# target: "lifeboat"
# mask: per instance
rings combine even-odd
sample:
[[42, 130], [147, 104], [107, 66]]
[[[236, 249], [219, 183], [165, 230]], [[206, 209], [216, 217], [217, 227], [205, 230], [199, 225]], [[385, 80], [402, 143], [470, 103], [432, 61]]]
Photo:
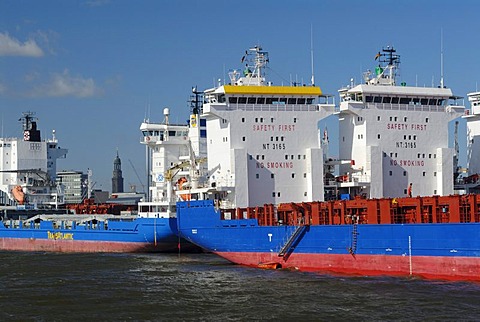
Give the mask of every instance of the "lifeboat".
[[[188, 182], [186, 178], [184, 177], [180, 177], [182, 178], [178, 179], [177, 183], [180, 190], [186, 190], [186, 187], [183, 187], [184, 184]], [[179, 196], [183, 199], [181, 200], [187, 201], [191, 200], [191, 195], [189, 194], [182, 194]]]
[[17, 202], [21, 205], [23, 205], [25, 201], [25, 195], [21, 186], [18, 185], [13, 188], [12, 188], [11, 192]]

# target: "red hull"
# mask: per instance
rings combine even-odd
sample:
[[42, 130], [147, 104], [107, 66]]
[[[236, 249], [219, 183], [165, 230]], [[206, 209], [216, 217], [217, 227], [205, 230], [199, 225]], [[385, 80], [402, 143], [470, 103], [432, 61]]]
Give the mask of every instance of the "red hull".
[[178, 249], [170, 244], [163, 244], [159, 243], [155, 245], [151, 243], [131, 242], [118, 242], [96, 241], [61, 240], [34, 239], [13, 238], [0, 238], [0, 250], [11, 251], [41, 251], [75, 253], [75, 252], [82, 253], [100, 253], [104, 252], [115, 253], [152, 252], [161, 252], [176, 251]]
[[414, 276], [431, 279], [437, 279], [457, 281], [480, 281], [480, 257], [447, 257], [417, 256], [413, 257], [403, 256], [368, 255], [310, 254], [293, 254], [285, 261], [275, 253], [229, 252], [219, 252], [218, 255], [236, 264], [255, 267], [262, 267], [266, 264], [279, 263], [282, 268], [297, 269], [303, 271], [333, 273], [340, 274], [375, 276], [387, 275], [392, 276]]

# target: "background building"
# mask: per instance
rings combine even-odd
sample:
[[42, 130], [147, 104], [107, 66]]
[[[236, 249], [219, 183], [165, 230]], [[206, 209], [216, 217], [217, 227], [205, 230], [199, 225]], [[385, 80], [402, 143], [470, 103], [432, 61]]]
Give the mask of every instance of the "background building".
[[87, 175], [80, 171], [64, 171], [57, 172], [57, 183], [63, 185], [65, 190], [65, 204], [73, 204], [82, 203], [87, 196]]
[[114, 167], [112, 181], [112, 193], [120, 193], [124, 192], [123, 185], [123, 180], [121, 166], [121, 161], [118, 154], [118, 150], [117, 153], [115, 160], [114, 158]]

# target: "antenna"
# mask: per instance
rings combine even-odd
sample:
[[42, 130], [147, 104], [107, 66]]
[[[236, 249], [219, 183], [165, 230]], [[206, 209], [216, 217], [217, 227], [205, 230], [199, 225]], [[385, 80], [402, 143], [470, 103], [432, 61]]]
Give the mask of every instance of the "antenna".
[[441, 28], [441, 77], [440, 84], [441, 88], [444, 88], [444, 74], [443, 67], [444, 69], [443, 56], [443, 28]]
[[312, 74], [311, 79], [311, 85], [313, 86], [315, 85], [314, 72], [314, 56], [313, 51], [314, 53], [313, 44], [313, 26], [311, 23], [311, 70]]

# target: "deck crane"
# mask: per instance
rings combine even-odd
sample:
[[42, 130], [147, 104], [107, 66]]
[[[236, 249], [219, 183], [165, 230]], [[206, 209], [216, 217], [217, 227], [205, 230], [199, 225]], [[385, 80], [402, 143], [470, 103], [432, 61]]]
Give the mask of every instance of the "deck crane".
[[[189, 182], [187, 182], [191, 189], [197, 189], [199, 181], [200, 176], [200, 172], [199, 165], [204, 162], [206, 162], [206, 158], [201, 158], [197, 159], [193, 150], [192, 144], [190, 140], [188, 142], [189, 152], [189, 156], [188, 160], [182, 161], [174, 165], [165, 171], [164, 176], [167, 183], [167, 197], [170, 201], [171, 196], [172, 198], [173, 184], [172, 186], [173, 179], [178, 173], [181, 169], [185, 168], [189, 168]], [[185, 187], [188, 185], [184, 185]]]

